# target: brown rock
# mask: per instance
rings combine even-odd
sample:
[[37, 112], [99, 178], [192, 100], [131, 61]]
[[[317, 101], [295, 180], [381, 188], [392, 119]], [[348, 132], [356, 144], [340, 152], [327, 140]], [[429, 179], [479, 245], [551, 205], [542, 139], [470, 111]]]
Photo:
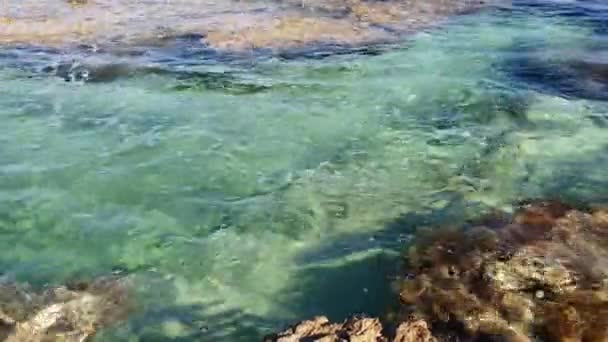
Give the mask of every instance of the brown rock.
[[266, 338], [265, 342], [301, 342], [305, 341], [328, 342], [347, 342], [386, 342], [390, 341], [399, 342], [436, 342], [438, 341], [432, 334], [426, 321], [422, 320], [413, 320], [401, 323], [396, 330], [394, 340], [383, 335], [383, 327], [379, 320], [375, 318], [352, 318], [342, 323], [331, 323], [325, 316], [316, 317], [312, 320], [303, 321], [281, 333]]
[[178, 1], [150, 0], [143, 3], [139, 1], [88, 0], [5, 0], [6, 4], [0, 5], [0, 44], [20, 42], [50, 45], [81, 44], [138, 44], [191, 33], [203, 35], [206, 43], [217, 49], [240, 51], [253, 48], [286, 49], [320, 43], [347, 45], [360, 45], [398, 39], [401, 34], [408, 33], [436, 24], [448, 16], [476, 9], [487, 4], [474, 0], [399, 0], [377, 1], [349, 0], [297, 0], [244, 2], [205, 0], [184, 0]]
[[378, 319], [372, 318], [353, 318], [348, 320], [343, 323], [330, 323], [327, 317], [321, 316], [313, 319], [301, 322], [283, 332], [276, 335], [267, 337], [264, 341], [271, 342], [293, 342], [306, 341], [327, 342], [340, 341], [363, 342], [383, 342], [388, 340], [382, 334], [382, 326]]
[[324, 17], [310, 17], [294, 15], [289, 15], [261, 22], [253, 22], [250, 26], [231, 28], [226, 26], [216, 27], [210, 30], [205, 38], [206, 42], [219, 49], [230, 50], [241, 50], [255, 48], [283, 49], [309, 45], [316, 43], [326, 43], [358, 45], [388, 38], [387, 34], [381, 30], [362, 26], [351, 20], [339, 19]]
[[605, 211], [599, 210], [589, 213], [576, 210], [556, 202], [540, 202], [526, 205], [514, 215], [513, 220], [498, 228], [479, 227], [475, 230], [436, 231], [420, 239], [410, 251], [406, 263], [409, 273], [415, 276], [402, 281], [400, 297], [403, 303], [414, 313], [435, 321], [454, 322], [464, 327], [463, 336], [501, 335], [510, 340], [527, 341], [532, 337], [550, 340], [574, 341], [587, 340], [607, 340], [608, 310], [608, 229], [605, 219]]
[[3, 324], [0, 330], [4, 341], [11, 342], [17, 342], [72, 341], [77, 342], [84, 341], [95, 335], [99, 328], [115, 323], [126, 318], [132, 307], [128, 294], [127, 286], [124, 281], [108, 279], [102, 279], [77, 289], [69, 289], [65, 287], [59, 287], [48, 290], [42, 293], [34, 293], [26, 288], [15, 285], [5, 285], [0, 288], [0, 319]]
[[402, 323], [398, 326], [395, 337], [394, 342], [436, 342], [437, 340], [432, 334], [428, 326], [426, 321], [422, 320], [416, 320]]

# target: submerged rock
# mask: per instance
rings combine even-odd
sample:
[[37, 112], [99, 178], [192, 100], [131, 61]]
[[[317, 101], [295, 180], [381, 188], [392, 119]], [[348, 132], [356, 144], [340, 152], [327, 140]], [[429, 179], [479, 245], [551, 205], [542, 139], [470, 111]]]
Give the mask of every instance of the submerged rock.
[[604, 101], [608, 100], [608, 64], [600, 61], [587, 61], [578, 59], [553, 61], [532, 57], [520, 57], [508, 62], [507, 71], [517, 79], [524, 82], [534, 89], [539, 91], [566, 97]]
[[132, 309], [132, 304], [129, 294], [128, 287], [124, 280], [110, 279], [100, 279], [89, 284], [78, 284], [72, 287], [63, 286], [52, 288], [40, 293], [33, 292], [26, 287], [13, 284], [0, 285], [0, 339], [9, 342], [68, 341], [84, 341], [94, 336], [99, 329], [125, 319]]

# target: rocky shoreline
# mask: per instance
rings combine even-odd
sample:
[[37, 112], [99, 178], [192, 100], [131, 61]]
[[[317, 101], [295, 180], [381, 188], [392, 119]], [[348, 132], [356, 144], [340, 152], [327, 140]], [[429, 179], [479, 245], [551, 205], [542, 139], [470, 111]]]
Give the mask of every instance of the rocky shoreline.
[[34, 291], [25, 285], [17, 284], [0, 284], [0, 340], [8, 342], [33, 342], [54, 341], [77, 342], [90, 340], [101, 329], [125, 319], [134, 309], [128, 282], [124, 279], [101, 278], [89, 283], [84, 282], [49, 288], [43, 291]]
[[471, 223], [467, 227], [436, 229], [418, 233], [418, 237], [405, 254], [403, 273], [395, 285], [398, 291], [399, 305], [383, 318], [384, 326], [378, 318], [354, 317], [342, 323], [331, 323], [325, 316], [301, 322], [282, 332], [266, 337], [266, 342], [315, 341], [475, 341], [481, 340], [518, 341], [605, 341], [608, 337], [608, 210], [599, 208], [586, 210], [575, 209], [563, 203], [548, 201], [541, 201], [524, 205], [513, 215], [498, 213]]
[[285, 331], [265, 338], [263, 342], [287, 342], [310, 341], [321, 341], [325, 342], [338, 341], [379, 342], [386, 342], [390, 341], [401, 342], [432, 342], [437, 340], [432, 334], [426, 321], [422, 320], [411, 320], [401, 323], [393, 333], [394, 337], [390, 337], [386, 336], [382, 324], [378, 318], [369, 318], [365, 317], [355, 318], [351, 318], [342, 323], [330, 323], [327, 317], [323, 316], [318, 316], [311, 320], [303, 321], [290, 328]]
[[204, 1], [184, 0], [171, 2], [155, 0], [140, 4], [136, 2], [121, 2], [106, 0], [75, 1], [57, 0], [41, 2], [33, 0], [9, 0], [7, 4], [0, 5], [0, 44], [29, 44], [51, 46], [80, 45], [105, 46], [109, 45], [134, 46], [155, 42], [160, 44], [167, 38], [188, 35], [201, 37], [200, 43], [218, 51], [239, 52], [260, 49], [281, 50], [299, 48], [317, 44], [328, 44], [357, 46], [398, 40], [400, 36], [438, 23], [450, 16], [477, 10], [491, 5], [485, 0], [439, 0], [425, 1], [411, 0], [367, 1], [363, 0], [299, 1], [287, 0], [275, 2]]

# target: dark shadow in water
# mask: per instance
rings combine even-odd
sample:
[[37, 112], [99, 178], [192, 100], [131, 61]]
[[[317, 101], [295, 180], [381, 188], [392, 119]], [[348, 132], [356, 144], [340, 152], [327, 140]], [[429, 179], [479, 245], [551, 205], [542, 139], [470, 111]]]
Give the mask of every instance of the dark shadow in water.
[[132, 55], [145, 56], [152, 62], [167, 65], [194, 65], [223, 63], [240, 65], [253, 63], [271, 58], [278, 58], [283, 60], [306, 59], [323, 59], [328, 57], [347, 54], [352, 55], [377, 55], [392, 47], [384, 42], [379, 42], [362, 46], [324, 42], [318, 42], [299, 47], [279, 49], [262, 48], [250, 49], [243, 51], [222, 51], [215, 49], [205, 42], [205, 35], [195, 34], [184, 34], [176, 36], [168, 36], [161, 39], [154, 44], [135, 48], [123, 49], [123, 53]]
[[[145, 310], [140, 316], [132, 318], [128, 324], [129, 334], [134, 334], [146, 341], [260, 341], [264, 335], [281, 330], [297, 321], [324, 314], [332, 320], [339, 321], [353, 315], [361, 314], [383, 316], [394, 301], [395, 295], [391, 288], [392, 281], [399, 272], [401, 251], [409, 240], [408, 236], [419, 226], [440, 225], [457, 220], [456, 215], [462, 216], [464, 202], [460, 196], [450, 195], [452, 200], [447, 206], [420, 213], [408, 213], [388, 223], [377, 234], [352, 234], [335, 238], [319, 248], [301, 255], [297, 261], [298, 271], [290, 279], [290, 285], [275, 297], [275, 304], [282, 308], [281, 312], [261, 317], [236, 310], [219, 311], [215, 310], [221, 302], [189, 306], [173, 305], [175, 298], [171, 298], [175, 290], [170, 287], [162, 291], [169, 299], [150, 304], [151, 310]], [[169, 338], [159, 328], [166, 322], [177, 322], [188, 328], [188, 333], [178, 337]]]
[[215, 91], [235, 95], [246, 95], [281, 89], [309, 91], [309, 92], [320, 91], [326, 89], [322, 85], [308, 84], [303, 85], [284, 83], [264, 84], [251, 80], [247, 80], [242, 76], [249, 71], [243, 69], [242, 71], [200, 71], [177, 69], [166, 67], [151, 67], [134, 64], [112, 63], [93, 65], [82, 64], [78, 62], [69, 62], [43, 68], [43, 72], [49, 75], [59, 77], [68, 82], [99, 83], [106, 83], [124, 79], [151, 76], [160, 76], [166, 78], [168, 91], [185, 92], [185, 91], [194, 92]]
[[[173, 296], [178, 291], [167, 284], [151, 287], [166, 288], [161, 296], [153, 293], [145, 297], [162, 297], [166, 299], [153, 305], [140, 316], [129, 322], [129, 327], [136, 335], [145, 336], [145, 341], [170, 340], [160, 332], [146, 330], [146, 327], [158, 326], [167, 321], [177, 321], [197, 332], [184, 337], [175, 338], [171, 341], [213, 340], [256, 340], [264, 333], [281, 328], [294, 321], [321, 314], [328, 315], [331, 319], [340, 320], [351, 315], [363, 312], [374, 315], [381, 315], [393, 296], [390, 287], [391, 278], [397, 273], [399, 252], [415, 227], [422, 225], [438, 225], [462, 211], [456, 200], [448, 207], [423, 213], [408, 213], [387, 224], [381, 231], [375, 234], [353, 234], [339, 237], [328, 242], [319, 248], [301, 255], [297, 260], [299, 271], [292, 279], [291, 286], [276, 297], [287, 312], [292, 312], [294, 316], [284, 317], [258, 317], [236, 310], [232, 310], [216, 314], [213, 303], [203, 306], [176, 306]], [[121, 273], [145, 273], [145, 267], [141, 269], [124, 269]], [[83, 275], [77, 279], [88, 279], [87, 275]]]
[[608, 3], [594, 0], [580, 1], [519, 0], [513, 2], [513, 10], [506, 13], [507, 18], [520, 14], [537, 16], [556, 17], [566, 18], [569, 25], [593, 30], [593, 33], [578, 46], [574, 48], [568, 45], [558, 48], [554, 45], [548, 46], [542, 39], [538, 40], [523, 39], [514, 43], [505, 53], [506, 57], [498, 68], [515, 82], [515, 86], [563, 97], [608, 101], [608, 41], [605, 36], [608, 32]]
[[[271, 319], [249, 314], [237, 309], [223, 310], [217, 308], [223, 303], [219, 301], [196, 305], [174, 305], [175, 299], [163, 293], [166, 303], [157, 303], [130, 318], [129, 321], [120, 326], [110, 328], [100, 333], [96, 340], [103, 341], [127, 340], [129, 336], [138, 336], [139, 340], [148, 342], [165, 341], [179, 342], [202, 341], [261, 341], [263, 336], [275, 330], [283, 324]], [[174, 333], [164, 330], [167, 325], [179, 326]]]
[[[240, 94], [248, 94], [267, 90], [272, 87], [243, 81], [233, 72], [213, 72], [193, 71], [193, 67], [220, 64], [246, 70], [259, 62], [273, 58], [284, 60], [309, 59], [323, 59], [334, 56], [345, 55], [358, 55], [375, 56], [395, 47], [384, 43], [380, 43], [363, 46], [353, 46], [340, 44], [318, 43], [302, 47], [279, 50], [265, 49], [257, 49], [244, 52], [224, 52], [213, 49], [206, 44], [203, 36], [196, 34], [188, 34], [161, 38], [157, 41], [139, 46], [119, 47], [88, 46], [83, 45], [61, 50], [24, 44], [0, 47], [0, 67], [9, 67], [25, 70], [33, 76], [48, 75], [60, 77], [66, 81], [95, 82], [110, 82], [122, 79], [152, 74], [175, 77], [179, 81], [187, 81], [174, 87], [179, 91], [193, 89], [221, 90], [229, 93]], [[103, 63], [91, 63], [90, 60], [103, 60]]]
[[377, 56], [396, 47], [385, 43], [380, 43], [363, 46], [353, 46], [341, 44], [319, 43], [301, 48], [286, 49], [278, 52], [272, 52], [268, 50], [260, 50], [261, 56], [266, 55], [275, 57], [287, 61], [292, 60], [305, 59], [320, 60], [335, 56], [345, 55], [364, 56]]
[[605, 171], [608, 170], [608, 145], [605, 145], [603, 148], [591, 154], [582, 156], [577, 156], [576, 159], [569, 161], [561, 161], [553, 165], [547, 165], [542, 167], [548, 167], [554, 170], [552, 177], [545, 181], [545, 186], [542, 193], [543, 197], [548, 198], [555, 198], [579, 207], [585, 207], [599, 204], [608, 205], [608, 178]]
[[[552, 60], [540, 57], [533, 53], [521, 52], [517, 56], [507, 60], [503, 68], [516, 81], [529, 88], [548, 94], [570, 98], [578, 98], [603, 101], [608, 101], [608, 63], [602, 62], [593, 62], [575, 59], [571, 60]], [[604, 53], [608, 52], [607, 48]]]
[[577, 0], [567, 1], [545, 0], [514, 0], [512, 5], [502, 13], [507, 21], [515, 16], [539, 16], [553, 18], [563, 18], [569, 26], [582, 28], [593, 32], [579, 47], [573, 48], [567, 44], [563, 47], [549, 46], [541, 39], [523, 39], [515, 42], [508, 50], [504, 51], [506, 58], [497, 69], [504, 71], [515, 83], [515, 86], [563, 97], [608, 101], [608, 42], [605, 36], [608, 32], [608, 3], [600, 0]]
[[463, 223], [470, 218], [464, 214], [469, 210], [465, 207], [474, 208], [474, 204], [467, 204], [461, 194], [453, 192], [446, 192], [435, 195], [436, 200], [446, 201], [446, 205], [436, 209], [429, 209], [423, 212], [412, 212], [406, 213], [385, 224], [383, 228], [373, 233], [359, 233], [343, 235], [331, 240], [317, 248], [302, 253], [295, 261], [300, 265], [325, 263], [346, 258], [351, 255], [373, 250], [385, 250], [399, 253], [404, 245], [419, 226], [440, 226], [446, 223], [455, 224]]
[[324, 314], [333, 320], [342, 320], [349, 316], [364, 313], [370, 315], [382, 315], [393, 296], [390, 286], [392, 278], [397, 274], [398, 255], [379, 251], [375, 253], [367, 253], [364, 257], [342, 260], [335, 260], [337, 265], [318, 265], [303, 267], [291, 281], [292, 285], [283, 293], [278, 296], [278, 300], [290, 312], [294, 313], [295, 319], [300, 320]]
[[232, 72], [191, 71], [175, 70], [159, 67], [138, 66], [137, 64], [113, 63], [94, 65], [82, 64], [78, 62], [69, 62], [43, 68], [43, 72], [63, 79], [67, 82], [106, 83], [128, 78], [143, 77], [150, 75], [165, 76], [173, 84], [168, 90], [179, 91], [220, 91], [232, 94], [251, 94], [269, 90], [270, 86], [240, 80], [237, 74]]
[[364, 314], [375, 316], [382, 316], [395, 300], [395, 294], [391, 287], [392, 282], [400, 271], [400, 255], [418, 227], [427, 226], [439, 226], [460, 221], [464, 224], [467, 219], [464, 214], [464, 199], [456, 193], [443, 195], [450, 199], [447, 205], [438, 209], [430, 209], [425, 212], [417, 212], [407, 213], [384, 225], [382, 229], [375, 233], [366, 233], [342, 235], [329, 241], [318, 248], [305, 252], [295, 260], [301, 270], [292, 278], [291, 285], [282, 293], [277, 296], [279, 302], [295, 315], [295, 321], [319, 315], [326, 315], [332, 320], [339, 321], [353, 315]]

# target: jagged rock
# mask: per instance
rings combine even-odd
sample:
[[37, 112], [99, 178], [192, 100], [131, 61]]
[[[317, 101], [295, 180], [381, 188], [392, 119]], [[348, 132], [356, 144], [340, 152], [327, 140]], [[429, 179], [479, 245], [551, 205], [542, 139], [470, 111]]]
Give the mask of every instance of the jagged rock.
[[316, 43], [326, 43], [350, 45], [358, 45], [385, 40], [389, 38], [388, 34], [380, 29], [362, 26], [355, 21], [349, 20], [324, 17], [316, 17], [297, 15], [286, 15], [275, 19], [254, 23], [248, 26], [241, 25], [231, 28], [226, 25], [214, 28], [206, 34], [205, 41], [217, 49], [239, 51], [247, 49], [257, 49], [261, 48], [274, 49], [281, 49], [301, 47]]
[[432, 334], [426, 321], [422, 320], [415, 320], [402, 323], [397, 328], [394, 340], [394, 342], [437, 342], [437, 340]]
[[598, 341], [608, 339], [608, 227], [605, 211], [583, 212], [555, 202], [542, 202], [525, 206], [500, 228], [477, 227], [468, 229], [435, 231], [419, 239], [410, 250], [405, 264], [410, 276], [402, 281], [400, 296], [403, 303], [414, 313], [434, 322], [454, 323], [450, 326], [462, 326], [461, 336], [502, 336], [510, 340], [527, 341], [535, 339], [568, 341], [573, 340]]
[[281, 333], [267, 337], [265, 342], [301, 342], [306, 341], [329, 342], [386, 342], [390, 341], [399, 342], [437, 342], [429, 329], [427, 323], [423, 320], [414, 320], [401, 323], [396, 330], [394, 338], [389, 338], [383, 330], [383, 326], [377, 318], [351, 318], [342, 323], [331, 323], [327, 317], [320, 316], [310, 320], [303, 321]]
[[0, 286], [0, 338], [7, 342], [36, 342], [53, 341], [80, 342], [92, 337], [100, 328], [117, 322], [126, 318], [132, 308], [132, 304], [128, 294], [128, 287], [125, 281], [113, 279], [101, 279], [89, 284], [79, 284], [78, 288], [58, 287], [39, 293], [33, 292], [25, 286], [20, 286], [13, 284]]
[[382, 326], [378, 319], [374, 318], [352, 318], [342, 323], [330, 323], [327, 317], [320, 316], [310, 320], [303, 321], [281, 333], [265, 338], [265, 342], [297, 342], [301, 341], [332, 342], [336, 341], [367, 342], [383, 342], [388, 340], [382, 334]]

